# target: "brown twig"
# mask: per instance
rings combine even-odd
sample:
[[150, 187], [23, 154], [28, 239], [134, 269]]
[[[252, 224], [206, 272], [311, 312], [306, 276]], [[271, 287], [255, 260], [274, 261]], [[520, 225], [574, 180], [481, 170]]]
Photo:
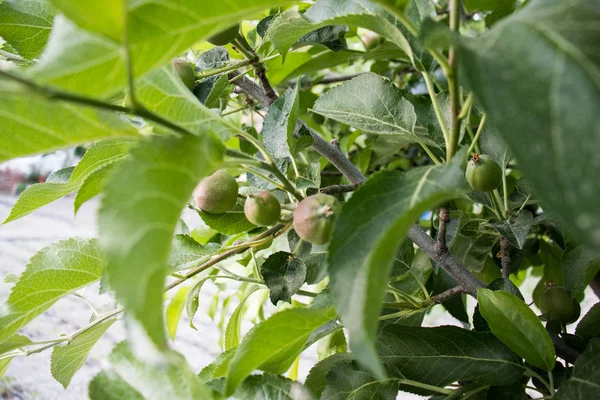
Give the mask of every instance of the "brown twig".
[[338, 194], [344, 193], [351, 192], [357, 189], [359, 185], [357, 184], [341, 184], [337, 185], [333, 185], [322, 188], [320, 190], [321, 193], [333, 195]]
[[466, 293], [465, 292], [465, 291], [461, 286], [457, 286], [452, 288], [451, 288], [437, 295], [431, 297], [431, 302], [437, 304], [439, 304], [449, 299], [458, 295]]
[[509, 243], [504, 237], [500, 237], [500, 254], [501, 258], [502, 274], [503, 278], [508, 278], [510, 274], [510, 264], [511, 262], [509, 250]]

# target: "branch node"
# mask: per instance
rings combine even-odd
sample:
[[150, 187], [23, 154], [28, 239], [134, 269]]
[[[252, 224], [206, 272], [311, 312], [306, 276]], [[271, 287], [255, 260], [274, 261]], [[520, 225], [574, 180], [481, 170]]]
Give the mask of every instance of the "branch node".
[[436, 248], [435, 249], [438, 255], [441, 255], [449, 251], [446, 244], [446, 237], [447, 225], [450, 220], [448, 210], [445, 208], [441, 208], [439, 214], [439, 228], [437, 238]]

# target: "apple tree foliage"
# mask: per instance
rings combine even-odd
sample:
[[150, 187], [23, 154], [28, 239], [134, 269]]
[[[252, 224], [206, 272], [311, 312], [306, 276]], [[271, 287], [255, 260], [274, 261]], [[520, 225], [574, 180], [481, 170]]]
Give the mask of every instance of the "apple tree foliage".
[[[395, 399], [401, 391], [439, 398], [594, 399], [600, 387], [600, 309], [598, 303], [574, 323], [581, 298], [600, 292], [600, 119], [600, 0], [351, 0], [281, 1], [113, 0], [98, 2], [70, 0], [2, 0], [0, 4], [0, 161], [77, 146], [88, 149], [77, 165], [23, 191], [3, 224], [9, 224], [66, 195], [74, 194], [74, 212], [98, 195], [98, 238], [74, 238], [51, 244], [34, 255], [13, 285], [0, 313], [0, 375], [14, 358], [50, 351], [52, 376], [66, 388], [93, 347], [118, 319], [124, 319], [129, 339], [116, 345], [102, 371], [89, 382], [90, 399]], [[33, 342], [21, 329], [62, 298], [96, 283], [115, 298], [114, 307], [95, 311], [88, 325], [58, 337]], [[173, 345], [179, 329], [205, 330], [196, 314], [205, 311], [221, 331], [221, 355], [201, 371], [194, 371]], [[236, 178], [240, 197], [222, 213], [207, 212], [195, 203], [193, 192], [201, 180], [219, 169]], [[259, 195], [281, 204], [262, 226], [253, 225], [244, 215], [244, 200]], [[294, 220], [295, 207], [305, 198], [321, 192], [337, 198], [334, 208], [322, 211], [316, 203]], [[432, 307], [442, 307], [463, 326], [421, 327]], [[320, 357], [305, 379], [297, 380], [301, 353], [314, 344]], [[311, 231], [312, 244], [299, 221], [309, 220], [317, 231], [326, 217], [328, 233]], [[204, 305], [202, 291], [212, 284], [220, 294]], [[525, 276], [540, 281], [532, 292], [519, 290]], [[229, 43], [215, 47], [208, 42], [226, 30]], [[545, 294], [542, 314], [532, 303]], [[483, 175], [482, 159], [495, 176]], [[468, 297], [477, 305], [472, 313], [466, 306]], [[562, 295], [548, 301], [549, 289]]]

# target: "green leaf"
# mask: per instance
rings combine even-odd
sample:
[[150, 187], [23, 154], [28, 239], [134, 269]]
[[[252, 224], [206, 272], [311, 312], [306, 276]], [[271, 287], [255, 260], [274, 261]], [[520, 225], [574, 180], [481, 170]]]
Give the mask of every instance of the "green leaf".
[[576, 335], [591, 338], [600, 336], [600, 303], [596, 303], [587, 313], [581, 320], [578, 324], [576, 330]]
[[261, 375], [253, 375], [247, 378], [236, 390], [231, 398], [243, 400], [244, 399], [293, 400], [315, 400], [314, 396], [306, 387], [299, 383], [282, 376], [267, 374]]
[[200, 261], [217, 252], [221, 247], [218, 243], [208, 243], [204, 246], [195, 241], [191, 236], [182, 234], [176, 234], [173, 240], [172, 247], [169, 260], [169, 264], [173, 270], [182, 270], [191, 268], [199, 265]]
[[6, 353], [12, 350], [20, 348], [31, 343], [31, 340], [25, 336], [17, 334], [15, 334], [5, 341], [0, 344], [0, 354]]
[[193, 319], [197, 311], [199, 302], [199, 295], [203, 285], [208, 278], [204, 278], [199, 281], [192, 287], [188, 293], [186, 304], [186, 313], [190, 322], [190, 327], [197, 330], [193, 323]]
[[139, 392], [134, 389], [117, 374], [113, 371], [108, 370], [103, 370], [90, 381], [88, 389], [88, 393], [90, 400], [121, 400], [125, 399], [130, 400], [146, 400]]
[[[498, 278], [489, 283], [486, 289], [495, 290], [499, 290], [507, 292], [512, 294], [516, 296], [520, 300], [525, 301], [520, 291], [510, 279], [506, 278]], [[481, 314], [479, 304], [475, 308], [473, 316], [473, 326], [476, 331], [485, 332], [489, 332], [491, 331], [488, 323]], [[497, 268], [495, 264], [494, 263], [494, 268]]]
[[449, 247], [454, 255], [462, 264], [467, 266], [471, 271], [478, 272], [482, 271], [493, 247], [498, 239], [498, 235], [497, 231], [491, 228], [486, 220], [468, 215], [461, 219], [460, 224], [456, 236]]
[[55, 346], [50, 359], [52, 376], [66, 389], [70, 383], [72, 378], [75, 374], [85, 363], [89, 353], [93, 347], [107, 330], [116, 320], [113, 318], [102, 322], [87, 330], [69, 342], [64, 346]]
[[230, 83], [227, 74], [223, 74], [217, 79], [208, 96], [204, 104], [208, 108], [216, 108], [223, 109], [222, 100], [226, 103], [229, 95], [234, 87]]
[[223, 352], [210, 364], [201, 370], [198, 375], [201, 381], [205, 382], [226, 376], [231, 361], [235, 355], [235, 349], [231, 349]]
[[[240, 131], [238, 127], [226, 121], [217, 114], [198, 101], [194, 95], [185, 85], [174, 70], [174, 66], [170, 65], [151, 72], [136, 82], [136, 98], [145, 108], [182, 127], [193, 133], [202, 134], [213, 132], [221, 139], [229, 138], [231, 134]], [[163, 126], [155, 126], [155, 129], [164, 130]]]
[[250, 289], [247, 294], [240, 302], [232, 314], [228, 322], [225, 332], [224, 344], [225, 350], [230, 350], [238, 346], [240, 342], [241, 338], [241, 325], [244, 314], [247, 308], [246, 306], [246, 302], [249, 298], [258, 288], [255, 284]]
[[133, 140], [125, 139], [110, 139], [98, 142], [88, 150], [81, 160], [72, 172], [67, 182], [52, 182], [49, 178], [47, 182], [33, 185], [25, 190], [19, 197], [12, 209], [9, 215], [3, 223], [6, 223], [22, 217], [34, 211], [39, 208], [65, 196], [81, 187], [85, 180], [93, 173], [108, 165], [124, 159], [134, 142]]
[[265, 41], [271, 41], [279, 53], [285, 56], [288, 51], [299, 38], [316, 29], [325, 26], [335, 24], [342, 24], [366, 28], [375, 32], [397, 45], [412, 61], [412, 50], [407, 40], [397, 27], [387, 19], [387, 14], [383, 8], [371, 2], [363, 0], [344, 1], [340, 0], [323, 0], [316, 3], [303, 14], [293, 9], [288, 10], [279, 15], [271, 23]]
[[114, 113], [58, 101], [51, 101], [32, 92], [27, 88], [4, 77], [0, 77], [0, 141], [2, 145], [0, 152], [0, 161], [27, 155], [48, 152], [78, 144], [109, 137], [119, 137], [132, 136], [138, 134], [133, 126], [122, 117]]
[[329, 246], [329, 263], [330, 285], [335, 301], [336, 308], [350, 334], [350, 347], [359, 361], [380, 377], [385, 375], [374, 348], [377, 320], [387, 285], [388, 277], [398, 249], [412, 223], [425, 211], [456, 196], [465, 191], [465, 182], [463, 169], [453, 163], [437, 167], [415, 168], [406, 173], [386, 172], [374, 176], [345, 203], [334, 230], [333, 237]]
[[39, 57], [48, 39], [52, 26], [53, 20], [56, 10], [46, 0], [4, 0], [0, 5], [0, 36], [22, 56], [27, 59], [33, 59]]
[[98, 216], [100, 243], [108, 259], [107, 271], [109, 284], [128, 313], [139, 321], [158, 348], [166, 348], [166, 339], [162, 309], [164, 282], [167, 271], [172, 238], [182, 210], [200, 179], [214, 171], [222, 160], [223, 146], [210, 135], [200, 137], [188, 135], [183, 137], [163, 137], [155, 136], [139, 142], [130, 152], [130, 157], [120, 164], [105, 188]]
[[583, 246], [579, 246], [563, 254], [562, 265], [562, 271], [564, 279], [564, 283], [565, 287], [571, 296], [575, 297], [583, 293], [592, 280], [600, 270], [600, 259], [591, 255]]
[[414, 135], [415, 126], [417, 118], [413, 104], [404, 97], [401, 91], [392, 83], [379, 75], [372, 73], [365, 73], [333, 88], [325, 93], [316, 101], [313, 111], [332, 119], [348, 124], [369, 133], [396, 135]]
[[600, 137], [600, 127], [597, 123], [596, 113], [600, 106], [600, 57], [594, 45], [600, 38], [600, 11], [595, 0], [578, 0], [566, 2], [561, 0], [533, 0], [517, 12], [499, 22], [487, 33], [474, 40], [465, 40], [459, 54], [465, 83], [472, 89], [478, 102], [487, 113], [490, 123], [503, 137], [524, 173], [530, 181], [546, 210], [555, 214], [576, 237], [596, 251], [600, 246], [600, 213], [597, 196], [600, 186], [594, 165], [600, 164], [600, 157], [594, 145]]
[[394, 324], [385, 326], [380, 334], [378, 345], [382, 358], [391, 369], [398, 378], [405, 378], [436, 386], [444, 386], [455, 381], [468, 380], [484, 384], [502, 385], [512, 383], [520, 379], [524, 371], [521, 359], [513, 353], [490, 333], [477, 332], [450, 326], [427, 328], [406, 326]]
[[306, 277], [305, 282], [309, 284], [316, 284], [322, 281], [327, 275], [327, 260], [326, 262], [327, 252], [319, 252], [317, 253], [312, 253], [307, 257], [303, 259], [303, 261], [306, 267]]
[[321, 398], [329, 400], [364, 399], [395, 400], [398, 394], [398, 383], [391, 380], [380, 381], [374, 376], [360, 368], [356, 362], [346, 362], [335, 365], [327, 375], [326, 380], [326, 384], [322, 392]]
[[301, 240], [300, 238], [294, 229], [290, 229], [287, 234], [287, 240], [290, 253], [292, 253], [297, 257], [303, 259], [303, 260], [310, 255], [312, 248], [311, 243]]
[[285, 372], [292, 364], [295, 359], [300, 353], [313, 331], [335, 317], [335, 311], [332, 307], [327, 309], [287, 309], [276, 314], [252, 328], [246, 335], [237, 349], [229, 367], [226, 384], [226, 394], [230, 395], [247, 376], [257, 369], [277, 374]]
[[478, 11], [494, 11], [500, 9], [511, 7], [514, 7], [516, 0], [465, 0], [464, 3], [465, 8], [470, 12], [477, 10]]
[[266, 150], [275, 158], [283, 158], [291, 156], [290, 148], [293, 143], [293, 135], [298, 117], [299, 112], [298, 91], [298, 83], [292, 88], [288, 88], [270, 107], [264, 119], [262, 135]]
[[305, 384], [308, 388], [320, 398], [323, 391], [326, 385], [326, 379], [330, 371], [336, 366], [341, 363], [348, 363], [355, 359], [351, 353], [337, 353], [319, 362], [312, 367], [306, 379]]
[[187, 295], [190, 289], [189, 287], [182, 287], [171, 299], [166, 309], [166, 321], [167, 331], [171, 339], [175, 341], [175, 338], [181, 315], [186, 304]]
[[59, 299], [72, 292], [88, 285], [100, 279], [104, 265], [104, 260], [94, 239], [68, 239], [50, 245], [41, 250], [29, 260], [25, 271], [12, 289], [5, 308], [0, 313], [0, 343], [7, 341], [13, 334], [50, 307]]
[[84, 180], [75, 196], [74, 203], [74, 214], [77, 214], [82, 205], [101, 193], [110, 178], [110, 175], [116, 167], [117, 163], [111, 163], [111, 164], [104, 166], [93, 172]]
[[72, 0], [50, 0], [62, 13], [79, 26], [84, 29], [101, 34], [116, 41], [120, 41], [123, 39], [126, 4], [126, 0], [111, 0], [100, 2], [96, 2]]
[[478, 301], [481, 313], [488, 323], [493, 334], [518, 355], [524, 358], [530, 363], [535, 366], [549, 371], [553, 369], [555, 362], [555, 351], [549, 335], [536, 315], [524, 302], [512, 294], [504, 291], [494, 291], [487, 289], [478, 289]]
[[573, 376], [563, 383], [554, 397], [557, 400], [585, 400], [595, 398], [598, 394], [600, 387], [600, 339], [595, 339], [590, 342], [586, 350], [577, 360], [574, 365]]
[[208, 225], [213, 230], [223, 234], [232, 235], [249, 231], [250, 230], [257, 227], [250, 222], [249, 222], [245, 216], [243, 209], [243, 203], [239, 201], [238, 202], [235, 207], [230, 211], [220, 214], [211, 214], [194, 208], [198, 213], [206, 225]]
[[212, 395], [193, 372], [181, 355], [173, 351], [169, 351], [162, 363], [140, 361], [127, 344], [123, 342], [116, 346], [109, 357], [113, 370], [131, 387], [140, 393], [146, 400], [162, 400], [167, 399], [180, 400], [213, 399]]
[[504, 221], [492, 222], [491, 224], [510, 244], [519, 249], [523, 249], [526, 240], [529, 232], [533, 224], [533, 216], [528, 210], [521, 210], [518, 214], [511, 216], [509, 220]]
[[282, 251], [275, 253], [268, 257], [262, 265], [260, 271], [269, 290], [271, 302], [275, 305], [281, 300], [286, 302], [291, 303], [291, 296], [295, 294], [304, 283], [306, 276], [306, 266], [300, 258], [295, 257], [290, 253]]
[[[112, 39], [102, 35], [115, 26], [103, 26], [104, 22], [117, 16], [107, 9], [115, 6], [79, 4], [74, 0], [61, 0], [59, 6], [80, 25], [91, 30], [85, 31], [63, 17], [57, 18], [47, 46], [39, 62], [30, 72], [38, 81], [73, 92], [81, 93], [91, 97], [105, 97], [125, 87], [127, 82], [124, 35], [118, 34], [119, 28], [115, 29]], [[227, 28], [254, 13], [270, 7], [275, 7], [285, 1], [249, 0], [241, 2], [214, 2], [209, 5], [192, 0], [157, 2], [150, 0], [140, 0], [127, 3], [127, 13], [118, 21], [126, 21], [127, 37], [135, 78], [141, 77], [146, 73], [168, 63], [175, 57], [185, 52], [195, 43]], [[95, 20], [94, 9], [101, 9], [100, 18]]]

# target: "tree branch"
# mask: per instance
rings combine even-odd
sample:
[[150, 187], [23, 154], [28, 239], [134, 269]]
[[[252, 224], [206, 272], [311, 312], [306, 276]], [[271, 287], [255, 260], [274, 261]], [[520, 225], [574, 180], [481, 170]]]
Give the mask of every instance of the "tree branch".
[[325, 194], [329, 194], [331, 195], [344, 193], [351, 192], [357, 189], [359, 185], [357, 184], [341, 184], [339, 185], [334, 185], [325, 187], [320, 189], [320, 192]]
[[502, 275], [503, 278], [508, 278], [510, 274], [510, 264], [511, 262], [509, 250], [509, 246], [508, 242], [504, 237], [500, 237], [500, 253], [501, 257]]
[[426, 233], [423, 229], [416, 225], [412, 225], [408, 233], [408, 238], [412, 241], [427, 254], [437, 263], [463, 288], [465, 292], [475, 297], [477, 288], [485, 287], [485, 285], [463, 265], [448, 251], [440, 253], [436, 250], [437, 246], [437, 242]]
[[[408, 238], [426, 253], [444, 269], [463, 288], [465, 292], [475, 296], [477, 288], [486, 286], [452, 256], [453, 255], [448, 251], [438, 253], [436, 241], [429, 236], [423, 229], [416, 225], [414, 225], [409, 229]], [[312, 147], [320, 154], [328, 160], [347, 178], [354, 184], [358, 185], [366, 181], [366, 177], [362, 174], [358, 168], [349, 161], [340, 150], [326, 141], [317, 133], [313, 130], [307, 127], [314, 140]], [[249, 80], [241, 82], [236, 82], [239, 87], [250, 96], [261, 89], [255, 83]], [[269, 107], [264, 95], [263, 96], [254, 98], [266, 107]], [[298, 120], [296, 130], [303, 125], [302, 121]]]
[[463, 294], [465, 293], [464, 289], [460, 286], [456, 286], [456, 287], [451, 288], [437, 295], [431, 297], [431, 299], [430, 299], [432, 303], [439, 304], [449, 299], [458, 295]]

